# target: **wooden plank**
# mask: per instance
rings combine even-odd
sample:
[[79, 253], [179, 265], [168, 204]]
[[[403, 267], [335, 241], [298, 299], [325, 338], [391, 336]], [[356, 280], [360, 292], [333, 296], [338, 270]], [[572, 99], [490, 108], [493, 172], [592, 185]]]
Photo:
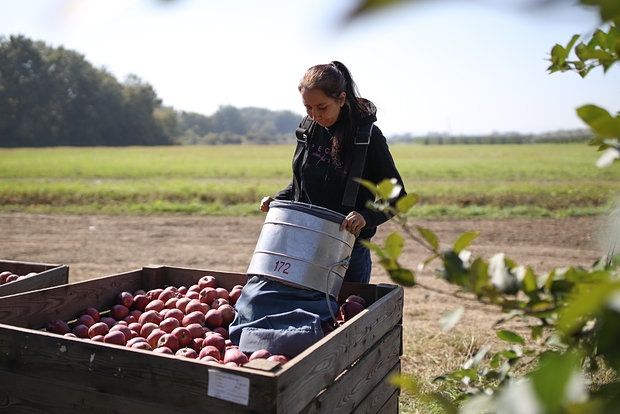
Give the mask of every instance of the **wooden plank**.
[[107, 413], [130, 414], [140, 413], [159, 414], [168, 414], [172, 412], [182, 414], [194, 414], [212, 412], [208, 410], [188, 410], [181, 406], [174, 407], [154, 402], [137, 395], [133, 398], [127, 398], [96, 391], [74, 384], [70, 385], [6, 372], [2, 372], [0, 379], [0, 413], [18, 414], [35, 412], [48, 414], [85, 413]]
[[131, 272], [54, 287], [0, 298], [0, 320], [3, 324], [36, 329], [44, 328], [49, 320], [56, 318], [68, 321], [76, 318], [82, 310], [89, 306], [93, 306], [99, 309], [109, 309], [115, 301], [116, 295], [123, 290], [134, 291], [140, 287], [141, 270]]
[[[217, 413], [233, 412], [238, 413], [275, 412], [275, 400], [274, 373], [235, 367], [213, 365], [191, 359], [171, 356], [86, 340], [72, 338], [20, 328], [6, 329], [0, 324], [0, 383], [5, 388], [4, 380], [6, 372], [55, 383], [68, 389], [81, 387], [113, 397], [133, 398], [137, 395], [146, 400], [174, 407], [183, 407], [189, 410], [204, 410], [205, 405]], [[233, 376], [237, 379], [248, 378], [250, 381], [247, 406], [208, 396], [209, 379], [213, 372], [222, 372]], [[64, 391], [59, 397], [76, 404], [95, 403], [92, 401], [84, 401]], [[35, 394], [32, 398], [36, 403], [46, 403]]]
[[31, 291], [55, 286], [68, 283], [68, 279], [69, 267], [65, 265], [45, 264], [41, 263], [21, 262], [1, 260], [0, 263], [0, 272], [5, 271], [9, 271], [20, 276], [35, 272], [38, 274], [20, 280], [4, 284], [0, 286], [0, 297]]
[[394, 286], [387, 294], [331, 333], [285, 365], [277, 377], [278, 401], [279, 413], [292, 413], [301, 411], [322, 389], [330, 386], [338, 376], [402, 320], [402, 313], [404, 292], [403, 288]]
[[[327, 413], [331, 414], [350, 413], [363, 402], [381, 382], [387, 382], [387, 376], [400, 366], [400, 344], [402, 336], [402, 326], [398, 325], [378, 342], [359, 360], [349, 368], [330, 386], [324, 390], [299, 413], [304, 414], [314, 414]], [[395, 386], [391, 385], [392, 390], [397, 390]]]
[[386, 405], [390, 400], [399, 395], [399, 389], [394, 385], [389, 382], [388, 378], [392, 375], [396, 375], [400, 373], [400, 363], [386, 376], [385, 380], [378, 384], [356, 408], [350, 412], [353, 414], [375, 414], [398, 413], [398, 402], [396, 405], [396, 410], [389, 411]]

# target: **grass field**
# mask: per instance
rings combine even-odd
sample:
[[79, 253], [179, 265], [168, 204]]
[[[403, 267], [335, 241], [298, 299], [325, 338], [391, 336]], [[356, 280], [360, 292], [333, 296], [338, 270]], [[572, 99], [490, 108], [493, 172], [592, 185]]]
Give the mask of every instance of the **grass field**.
[[[294, 147], [288, 146], [188, 146], [164, 147], [0, 149], [0, 211], [87, 213], [186, 214], [219, 215], [258, 214], [258, 202], [262, 196], [274, 194], [289, 182], [291, 171], [290, 163]], [[408, 192], [417, 192], [421, 199], [411, 212], [413, 216], [438, 217], [558, 217], [602, 214], [608, 212], [620, 190], [614, 167], [599, 170], [594, 164], [599, 155], [594, 148], [581, 144], [489, 145], [460, 145], [428, 146], [408, 144], [394, 144], [390, 147]]]

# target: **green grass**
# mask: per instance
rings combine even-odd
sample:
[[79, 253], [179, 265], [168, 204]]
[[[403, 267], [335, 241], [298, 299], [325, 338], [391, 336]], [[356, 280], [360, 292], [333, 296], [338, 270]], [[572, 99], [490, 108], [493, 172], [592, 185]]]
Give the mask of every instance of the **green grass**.
[[[291, 174], [291, 157], [295, 147], [287, 146], [186, 146], [164, 147], [0, 149], [0, 211], [131, 214], [160, 214], [247, 215], [258, 214], [258, 202], [262, 196], [273, 194], [289, 182]], [[495, 145], [462, 145], [428, 146], [408, 144], [391, 145], [391, 150], [408, 192], [417, 192], [421, 199], [410, 214], [417, 216], [430, 217], [557, 217], [604, 214], [609, 211], [620, 190], [615, 167], [599, 169], [594, 165], [599, 155], [594, 148], [580, 144]]]

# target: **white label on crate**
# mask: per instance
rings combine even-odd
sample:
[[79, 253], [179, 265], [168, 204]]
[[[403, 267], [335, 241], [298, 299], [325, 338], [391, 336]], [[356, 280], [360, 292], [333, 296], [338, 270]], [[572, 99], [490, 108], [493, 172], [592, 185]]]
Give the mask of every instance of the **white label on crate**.
[[250, 379], [245, 377], [226, 373], [216, 370], [209, 369], [208, 396], [247, 406], [249, 402], [250, 383]]

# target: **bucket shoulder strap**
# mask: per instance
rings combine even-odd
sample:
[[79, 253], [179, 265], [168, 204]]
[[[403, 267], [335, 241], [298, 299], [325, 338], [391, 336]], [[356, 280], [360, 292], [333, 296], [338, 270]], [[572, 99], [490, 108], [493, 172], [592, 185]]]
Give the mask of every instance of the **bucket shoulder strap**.
[[370, 143], [370, 139], [374, 123], [359, 126], [354, 140], [353, 158], [350, 171], [348, 177], [342, 202], [343, 205], [350, 207], [354, 207], [356, 201], [360, 183], [356, 179], [362, 178], [362, 175], [366, 159], [367, 150]]
[[[295, 171], [297, 166], [300, 161], [299, 159], [304, 149], [307, 145], [310, 137], [311, 136], [316, 124], [309, 116], [305, 116], [296, 131], [297, 144], [293, 159], [293, 171]], [[298, 201], [301, 194], [302, 188], [300, 188], [301, 182], [301, 176], [298, 180], [293, 180], [295, 201]], [[303, 161], [301, 159], [301, 164], [303, 165], [307, 156], [307, 152], [305, 152]]]

